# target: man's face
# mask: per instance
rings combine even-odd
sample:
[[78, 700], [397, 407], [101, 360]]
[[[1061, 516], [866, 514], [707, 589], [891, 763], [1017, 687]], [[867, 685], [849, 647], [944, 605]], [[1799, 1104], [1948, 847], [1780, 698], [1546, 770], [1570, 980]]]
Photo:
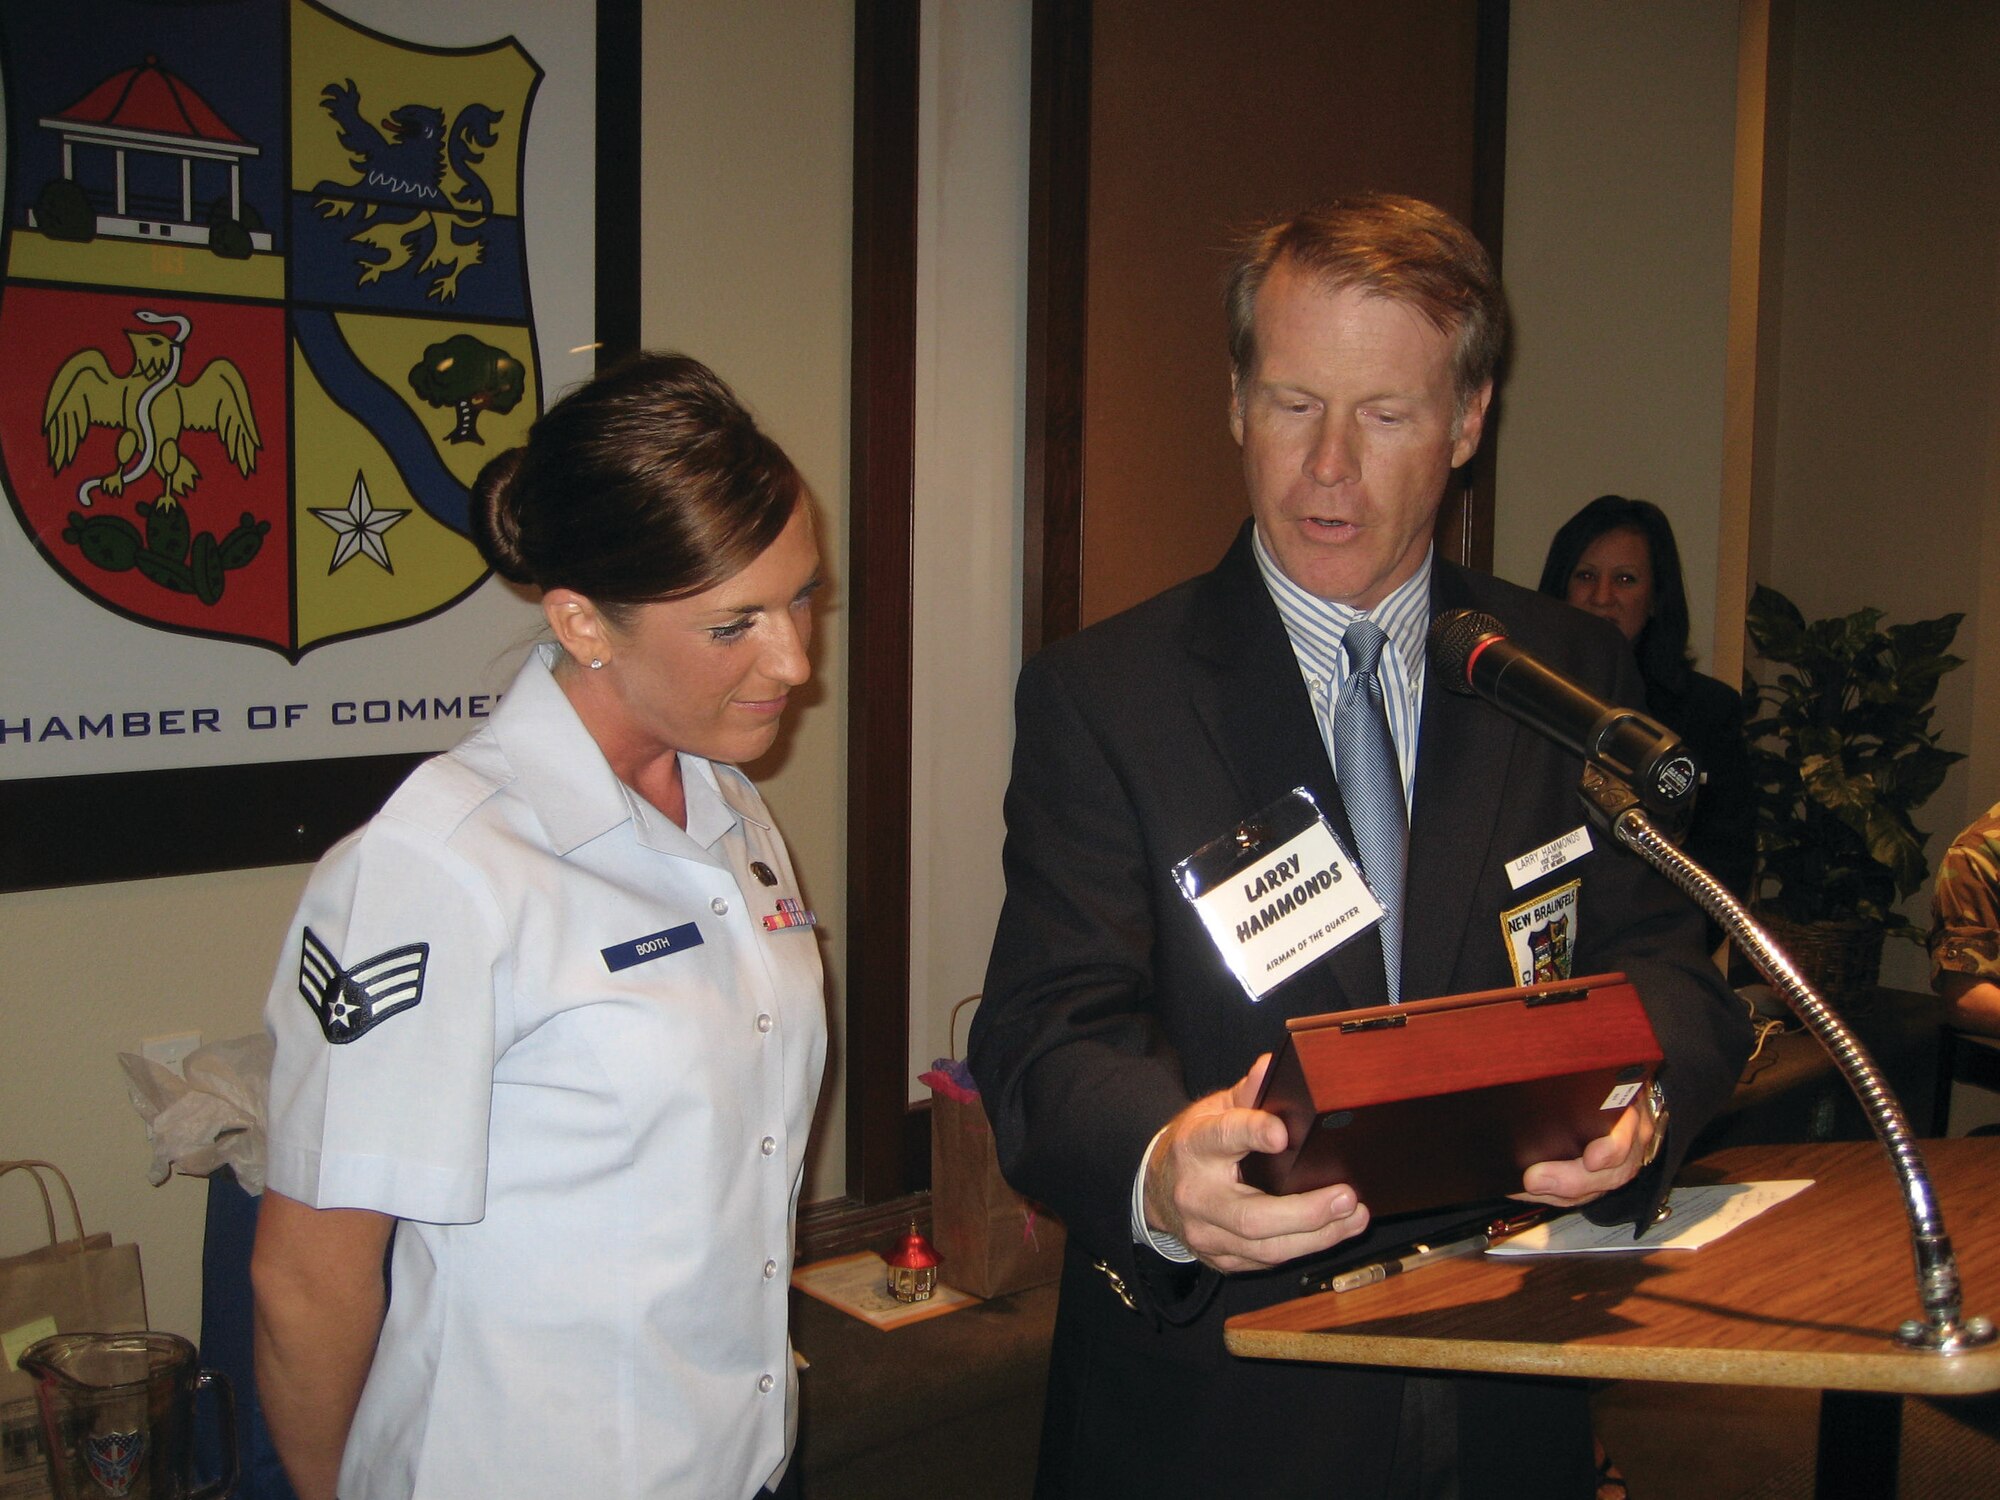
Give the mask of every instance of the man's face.
[[1252, 513], [1265, 545], [1289, 579], [1318, 597], [1367, 611], [1415, 573], [1426, 551], [1449, 474], [1476, 451], [1491, 391], [1490, 383], [1475, 393], [1459, 420], [1451, 366], [1451, 340], [1408, 306], [1353, 289], [1325, 290], [1282, 260], [1269, 273], [1255, 300], [1256, 365], [1232, 387], [1231, 429], [1241, 447]]

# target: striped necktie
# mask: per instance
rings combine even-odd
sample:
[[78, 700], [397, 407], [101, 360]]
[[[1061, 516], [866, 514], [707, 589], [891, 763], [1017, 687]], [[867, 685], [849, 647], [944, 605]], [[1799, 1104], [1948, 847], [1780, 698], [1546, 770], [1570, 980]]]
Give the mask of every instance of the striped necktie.
[[1400, 1001], [1400, 960], [1408, 828], [1401, 774], [1388, 723], [1379, 666], [1386, 635], [1377, 624], [1363, 618], [1348, 626], [1342, 642], [1351, 670], [1336, 702], [1333, 725], [1338, 780], [1364, 876], [1384, 911], [1380, 929], [1389, 1001]]

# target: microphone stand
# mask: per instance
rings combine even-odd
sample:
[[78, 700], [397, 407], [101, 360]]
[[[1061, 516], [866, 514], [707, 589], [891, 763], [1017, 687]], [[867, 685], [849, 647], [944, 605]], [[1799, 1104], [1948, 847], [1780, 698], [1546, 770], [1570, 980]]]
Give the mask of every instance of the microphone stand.
[[1894, 1333], [1897, 1344], [1943, 1355], [1963, 1352], [1994, 1342], [1995, 1326], [1986, 1316], [1964, 1317], [1956, 1261], [1927, 1170], [1901, 1106], [1864, 1045], [1733, 896], [1653, 825], [1633, 788], [1595, 766], [1587, 766], [1579, 790], [1592, 821], [1671, 880], [1724, 928], [1831, 1056], [1862, 1105], [1900, 1180], [1909, 1222], [1923, 1318], [1905, 1320]]

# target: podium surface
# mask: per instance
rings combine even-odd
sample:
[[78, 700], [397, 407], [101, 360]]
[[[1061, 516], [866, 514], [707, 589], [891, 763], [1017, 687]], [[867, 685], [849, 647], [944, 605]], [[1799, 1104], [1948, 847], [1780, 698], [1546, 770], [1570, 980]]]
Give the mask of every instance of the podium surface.
[[[1831, 1390], [1948, 1396], [2000, 1390], [2000, 1343], [1950, 1356], [1906, 1349], [1892, 1337], [1901, 1323], [1920, 1314], [1908, 1219], [1893, 1167], [1879, 1143], [1867, 1142], [1731, 1148], [1684, 1168], [1683, 1183], [1811, 1178], [1814, 1185], [1701, 1250], [1453, 1260], [1349, 1293], [1324, 1293], [1237, 1316], [1227, 1322], [1226, 1347], [1245, 1357], [1544, 1376], [1807, 1387]], [[1921, 1147], [1955, 1251], [1966, 1312], [2000, 1319], [2000, 1138], [1923, 1141]]]

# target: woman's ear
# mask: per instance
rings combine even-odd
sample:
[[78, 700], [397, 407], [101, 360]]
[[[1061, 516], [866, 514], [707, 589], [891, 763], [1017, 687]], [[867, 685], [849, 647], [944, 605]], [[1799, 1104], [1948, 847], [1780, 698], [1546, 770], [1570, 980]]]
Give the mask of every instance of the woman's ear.
[[594, 603], [585, 596], [571, 589], [557, 588], [544, 592], [542, 606], [556, 641], [569, 658], [579, 667], [600, 668], [609, 662], [611, 653], [609, 633], [604, 618]]

